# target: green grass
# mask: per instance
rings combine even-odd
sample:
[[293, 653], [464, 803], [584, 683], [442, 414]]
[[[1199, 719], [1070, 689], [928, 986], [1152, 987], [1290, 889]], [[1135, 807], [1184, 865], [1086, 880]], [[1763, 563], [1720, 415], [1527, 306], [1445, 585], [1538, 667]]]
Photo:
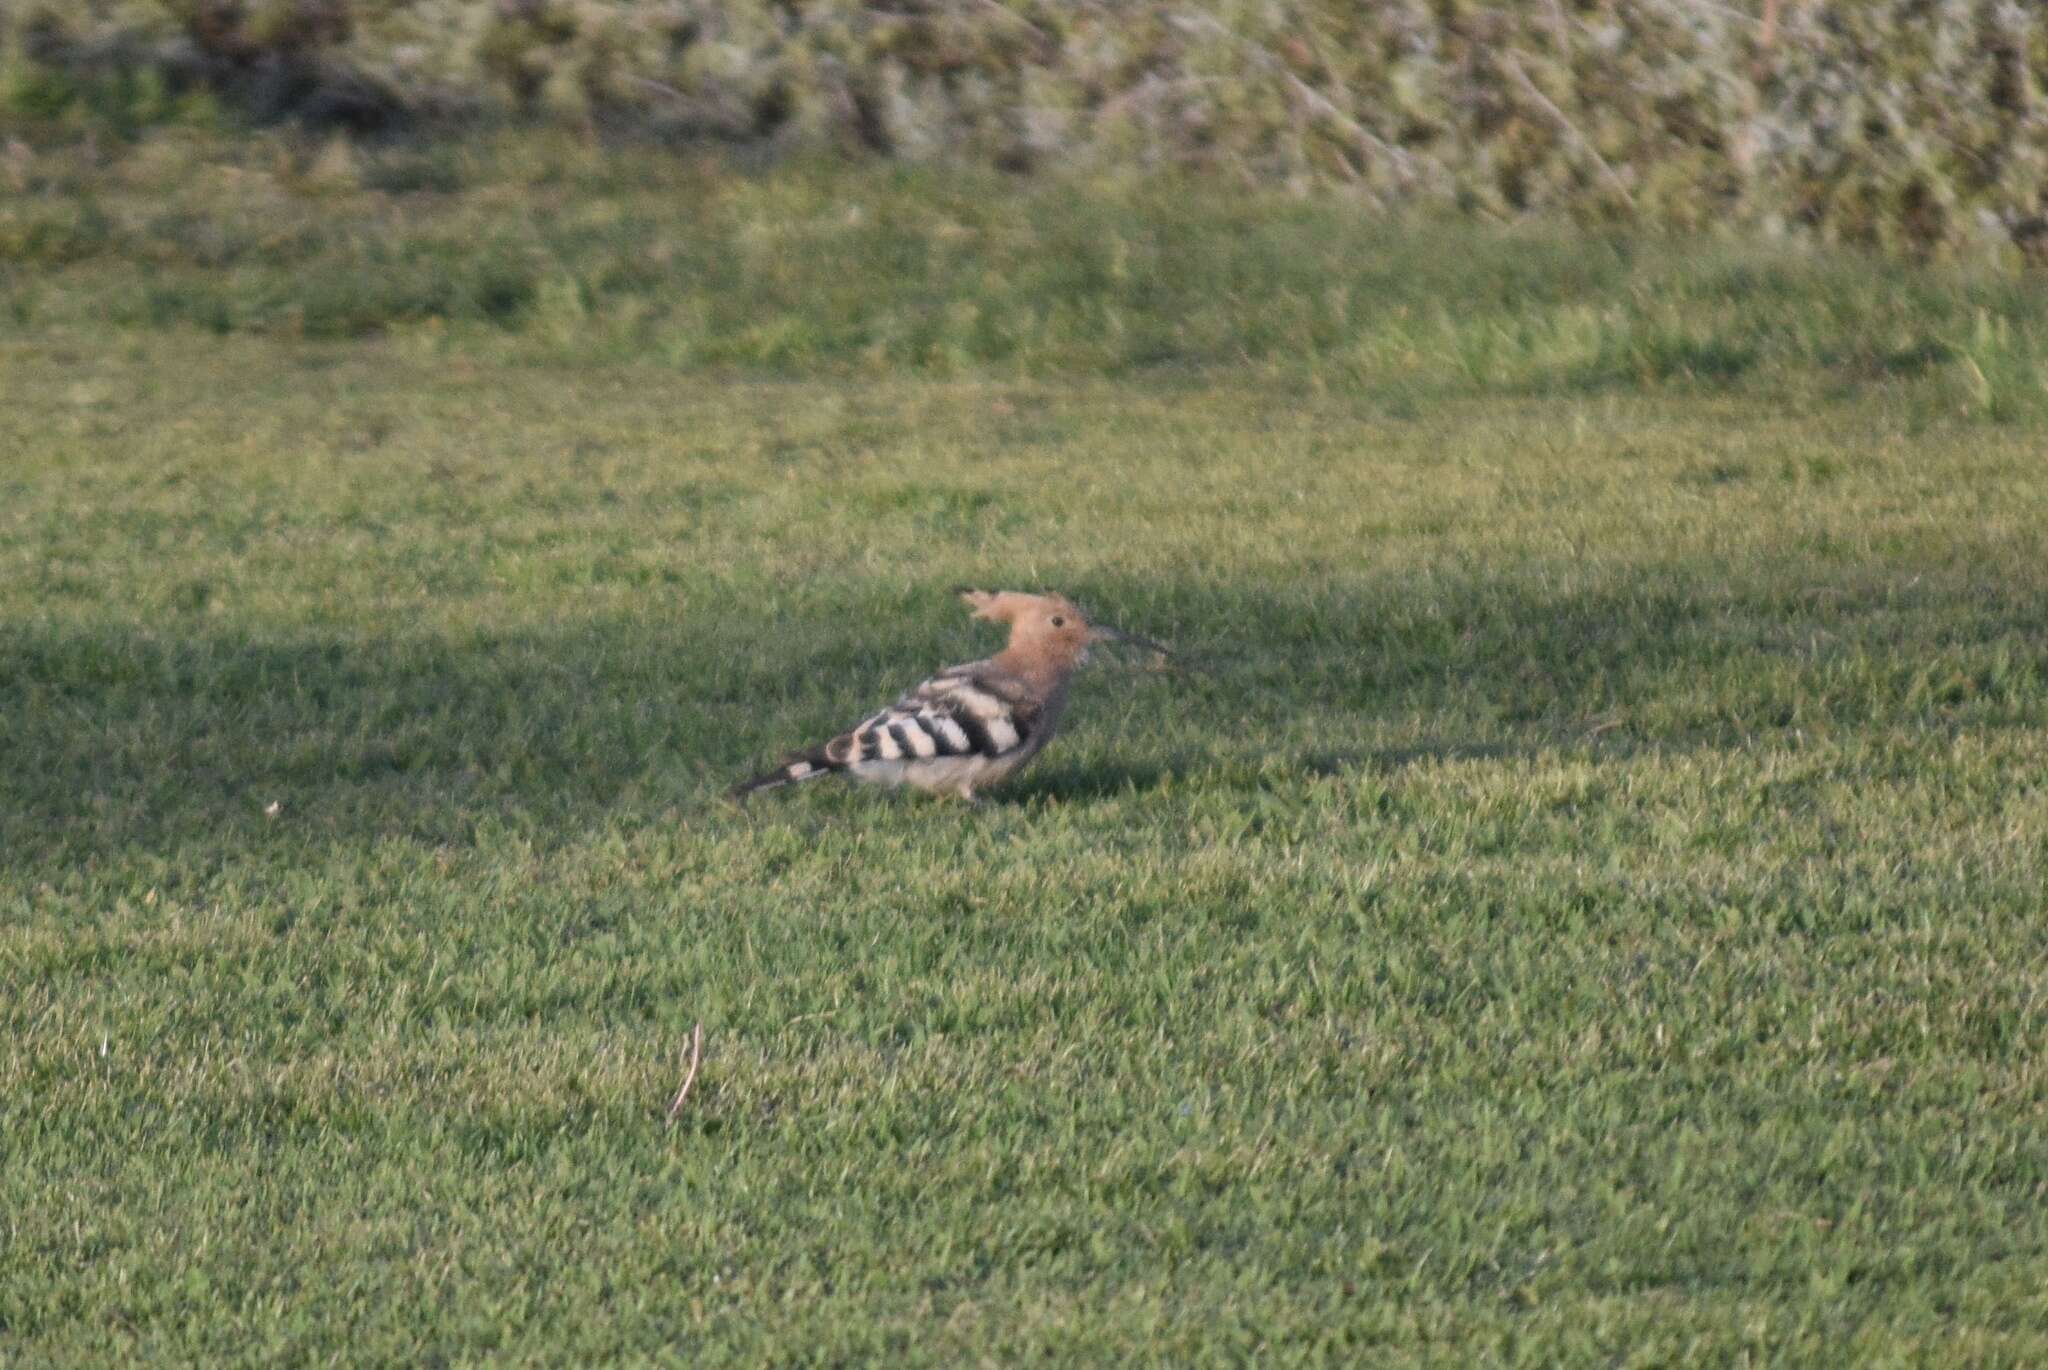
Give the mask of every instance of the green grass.
[[1898, 271], [1853, 257], [1727, 241], [1594, 236], [1537, 224], [1502, 230], [1445, 221], [1374, 218], [1345, 203], [1224, 192], [1204, 181], [1014, 181], [969, 171], [788, 168], [761, 176], [645, 149], [615, 153], [540, 135], [456, 144], [228, 143], [172, 130], [131, 148], [26, 147], [5, 167], [20, 193], [0, 196], [0, 338], [33, 343], [76, 331], [393, 342], [412, 355], [458, 355], [552, 367], [632, 363], [789, 376], [1131, 377], [1226, 368], [1374, 397], [1397, 411], [1475, 395], [1582, 396], [1660, 386], [1796, 385], [1837, 399], [1868, 384], [1915, 379], [1926, 410], [2048, 420], [2048, 336], [2038, 282], [1985, 269]]
[[[1063, 210], [1051, 191], [977, 211], [1010, 224], [1114, 214], [1200, 242], [1245, 278], [1223, 337], [1279, 310], [1290, 233], [1383, 246], [1408, 317], [1354, 305], [1354, 322], [1315, 345], [1247, 342], [1150, 361], [1075, 345], [933, 359], [820, 344], [716, 367], [585, 324], [399, 322], [337, 339], [265, 326], [237, 303], [298, 271], [171, 262], [159, 272], [122, 245], [18, 278], [39, 297], [0, 343], [0, 1359], [2038, 1363], [2048, 1354], [2048, 475], [2032, 404], [1986, 406], [1958, 358], [2001, 357], [2024, 386], [2043, 296], [2028, 282], [1899, 272], [1766, 250], [1475, 233], [1465, 256], [1330, 211], [1221, 209], [1172, 229], [1114, 197]], [[855, 717], [922, 672], [991, 645], [945, 588], [960, 582], [1065, 589], [1112, 620], [1180, 645], [1184, 674], [1101, 664], [1078, 688], [1069, 730], [1003, 801], [978, 810], [817, 785], [740, 811], [718, 800], [725, 783]], [[787, 260], [785, 285], [663, 276], [634, 293], [796, 318], [832, 260]], [[434, 233], [434, 215], [534, 232], [546, 214], [457, 196], [380, 210], [392, 243]], [[848, 316], [946, 305], [928, 262], [883, 262]], [[105, 308], [149, 282], [227, 301], [226, 328]], [[1200, 289], [1161, 265], [1149, 328], [1194, 337]], [[1040, 235], [1000, 258], [1018, 282], [1078, 269]], [[679, 1123], [663, 1125], [692, 1022], [707, 1059]], [[729, 195], [823, 197], [805, 181], [736, 182]], [[1039, 302], [1109, 309], [1112, 277]], [[1568, 322], [1519, 342], [1470, 321]], [[350, 279], [310, 265], [302, 298]]]

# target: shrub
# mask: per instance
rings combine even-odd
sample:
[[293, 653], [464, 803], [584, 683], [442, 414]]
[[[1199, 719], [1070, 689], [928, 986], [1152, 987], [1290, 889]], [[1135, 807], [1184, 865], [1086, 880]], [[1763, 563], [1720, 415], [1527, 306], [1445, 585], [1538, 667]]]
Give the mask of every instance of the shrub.
[[10, 117], [19, 123], [94, 120], [123, 132], [172, 115], [187, 92], [212, 92], [256, 120], [296, 119], [364, 132], [485, 117], [560, 120], [599, 133], [1003, 167], [1180, 168], [1281, 185], [1341, 185], [1367, 204], [1449, 206], [1493, 218], [1543, 211], [1685, 229], [1736, 220], [1924, 254], [1980, 240], [2048, 246], [2048, 108], [2035, 73], [2048, 69], [2048, 12], [2010, 0], [1870, 0], [1851, 6], [1780, 0], [1540, 0], [1500, 7], [1455, 0], [813, 0], [146, 0], [32, 0], [0, 14]]

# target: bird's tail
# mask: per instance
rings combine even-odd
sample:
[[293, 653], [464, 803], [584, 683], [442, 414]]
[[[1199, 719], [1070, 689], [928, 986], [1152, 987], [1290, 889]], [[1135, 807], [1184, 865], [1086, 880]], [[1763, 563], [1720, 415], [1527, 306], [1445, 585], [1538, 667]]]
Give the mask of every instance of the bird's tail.
[[743, 801], [756, 792], [811, 780], [845, 769], [845, 765], [829, 758], [822, 747], [786, 762], [763, 774], [733, 787], [727, 794], [734, 800]]

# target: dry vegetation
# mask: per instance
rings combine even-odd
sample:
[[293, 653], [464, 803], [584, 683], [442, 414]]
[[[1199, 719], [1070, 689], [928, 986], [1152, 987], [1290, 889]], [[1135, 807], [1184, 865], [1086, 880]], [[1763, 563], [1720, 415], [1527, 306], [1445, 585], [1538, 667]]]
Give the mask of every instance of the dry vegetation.
[[1870, 0], [1849, 6], [1774, 0], [1547, 0], [1489, 6], [1462, 0], [1098, 3], [1040, 0], [497, 0], [26, 0], [0, 12], [8, 117], [44, 127], [80, 121], [129, 129], [187, 111], [195, 94], [263, 120], [289, 118], [371, 132], [475, 120], [552, 119], [609, 133], [1027, 169], [1198, 168], [1253, 182], [1339, 186], [1371, 204], [1449, 206], [1490, 217], [1546, 210], [1683, 229], [1735, 221], [1918, 250], [2034, 250], [2048, 175], [2048, 109], [2037, 74], [2048, 67], [2048, 13], [2006, 0]]

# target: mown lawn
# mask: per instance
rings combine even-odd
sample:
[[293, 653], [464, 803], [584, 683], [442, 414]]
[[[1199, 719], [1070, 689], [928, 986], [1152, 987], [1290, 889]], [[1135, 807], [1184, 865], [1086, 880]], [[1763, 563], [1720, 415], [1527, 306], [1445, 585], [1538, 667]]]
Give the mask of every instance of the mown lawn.
[[[108, 256], [38, 266], [0, 354], [0, 1360], [688, 1361], [1236, 1361], [2038, 1363], [2048, 1356], [2048, 935], [2048, 476], [2031, 360], [2042, 292], [1844, 260], [1776, 266], [1782, 249], [1651, 252], [1467, 236], [1473, 286], [1403, 350], [1360, 295], [1326, 339], [1230, 357], [1060, 354], [637, 355], [629, 331], [484, 320], [330, 335], [92, 307], [201, 283]], [[722, 787], [991, 641], [947, 593], [960, 582], [1062, 591], [1184, 653], [1179, 673], [1104, 661], [1079, 686], [1068, 732], [1002, 801], [977, 809], [817, 785], [732, 809]], [[1703, 316], [1667, 367], [1627, 324], [1702, 271], [1797, 297]], [[1592, 332], [1458, 331], [1532, 299]], [[679, 1121], [663, 1125], [694, 1022], [706, 1059]]]

